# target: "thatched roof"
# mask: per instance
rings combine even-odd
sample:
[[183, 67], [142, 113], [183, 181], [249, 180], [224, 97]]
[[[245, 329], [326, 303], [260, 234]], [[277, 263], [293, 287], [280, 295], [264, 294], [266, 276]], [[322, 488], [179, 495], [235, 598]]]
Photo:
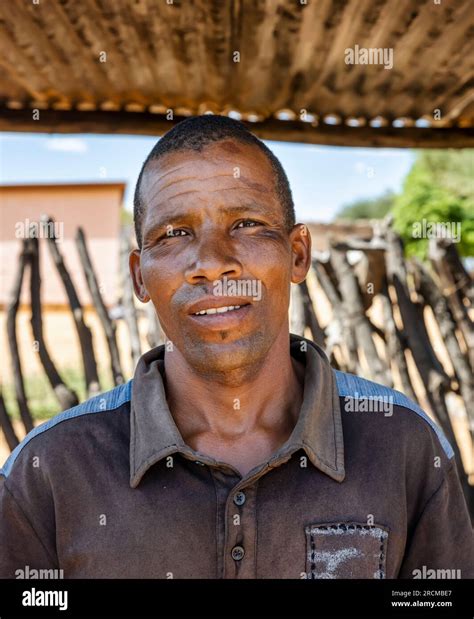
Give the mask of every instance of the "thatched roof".
[[[160, 134], [185, 115], [207, 112], [236, 113], [253, 124], [253, 130], [263, 138], [330, 144], [404, 146], [466, 146], [474, 144], [474, 6], [471, 0], [444, 1], [424, 0], [14, 0], [0, 3], [0, 126], [1, 130]], [[381, 64], [364, 64], [363, 50], [393, 50], [393, 69]], [[357, 64], [346, 64], [348, 49], [354, 49]]]

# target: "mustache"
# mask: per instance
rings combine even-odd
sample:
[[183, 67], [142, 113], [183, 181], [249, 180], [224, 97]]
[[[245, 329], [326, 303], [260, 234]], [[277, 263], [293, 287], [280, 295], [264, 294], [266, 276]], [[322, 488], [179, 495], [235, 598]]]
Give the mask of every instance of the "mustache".
[[[184, 307], [188, 307], [206, 298], [214, 297], [229, 298], [235, 297], [252, 299], [259, 301], [262, 297], [262, 292], [263, 284], [261, 280], [256, 278], [242, 278], [236, 279], [224, 277], [214, 281], [201, 284], [190, 285], [179, 288], [173, 296], [170, 304], [177, 309]], [[249, 286], [249, 284], [255, 284], [255, 286]], [[258, 291], [253, 289], [258, 287]]]
[[213, 296], [213, 283], [210, 282], [206, 284], [197, 284], [192, 286], [180, 287], [173, 296], [172, 304], [179, 307], [188, 306], [199, 301], [205, 297]]

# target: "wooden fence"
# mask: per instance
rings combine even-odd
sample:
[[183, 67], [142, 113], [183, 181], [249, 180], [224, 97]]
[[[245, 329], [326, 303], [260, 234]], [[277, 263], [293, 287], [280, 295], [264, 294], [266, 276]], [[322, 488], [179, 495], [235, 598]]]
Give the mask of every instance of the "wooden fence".
[[[468, 472], [462, 461], [459, 434], [454, 431], [449, 396], [454, 393], [463, 410], [468, 444], [472, 452], [474, 427], [474, 329], [470, 313], [474, 310], [474, 286], [457, 253], [455, 244], [441, 239], [430, 240], [429, 261], [405, 260], [401, 241], [388, 220], [377, 224], [370, 242], [355, 238], [331, 243], [329, 252], [314, 255], [307, 280], [292, 290], [290, 328], [292, 332], [310, 337], [324, 348], [334, 368], [360, 375], [390, 387], [397, 387], [413, 400], [424, 406], [441, 427], [453, 447], [460, 476], [471, 513], [474, 519], [474, 486], [469, 484]], [[16, 398], [22, 423], [26, 432], [32, 430], [33, 422], [26, 394], [17, 340], [16, 321], [23, 280], [28, 272], [32, 331], [42, 366], [62, 411], [78, 403], [77, 394], [67, 386], [49, 353], [43, 334], [39, 256], [40, 245], [37, 238], [24, 238], [7, 317], [7, 329]], [[120, 258], [121, 270], [121, 318], [112, 317], [103, 300], [83, 229], [77, 229], [76, 244], [89, 292], [106, 338], [111, 373], [115, 386], [124, 383], [116, 334], [117, 320], [124, 320], [128, 329], [133, 367], [142, 353], [136, 308], [128, 268], [128, 255], [131, 249], [130, 228], [122, 230]], [[77, 333], [82, 359], [84, 377], [89, 397], [101, 392], [91, 331], [84, 320], [84, 311], [56, 239], [48, 238], [47, 243], [66, 293]], [[19, 443], [0, 390], [0, 425], [11, 450]], [[163, 334], [150, 302], [148, 309], [148, 343], [151, 348], [163, 342]], [[443, 360], [435, 351], [427, 322], [428, 312], [444, 345]], [[331, 313], [325, 325], [315, 299], [316, 289], [323, 295]], [[369, 317], [374, 304], [378, 306], [381, 317], [379, 326]], [[422, 388], [422, 402], [414, 383], [415, 378]], [[44, 218], [44, 224], [51, 223], [51, 218]]]

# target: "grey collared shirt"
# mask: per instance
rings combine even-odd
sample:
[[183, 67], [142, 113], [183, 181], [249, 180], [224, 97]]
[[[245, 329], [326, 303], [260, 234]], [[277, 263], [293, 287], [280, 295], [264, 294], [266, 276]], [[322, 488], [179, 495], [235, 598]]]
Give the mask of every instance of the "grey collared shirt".
[[332, 370], [323, 352], [313, 342], [290, 335], [290, 353], [305, 365], [304, 396], [299, 418], [289, 439], [271, 456], [242, 477], [233, 467], [192, 449], [183, 441], [168, 406], [163, 381], [167, 355], [163, 346], [151, 350], [140, 358], [133, 380], [59, 415], [32, 431], [6, 461], [0, 475], [0, 577], [15, 578], [19, 569], [63, 569], [65, 577], [111, 578], [369, 578], [426, 577], [427, 570], [453, 570], [453, 577], [474, 578], [474, 545], [471, 525], [455, 468], [452, 449], [441, 432], [419, 407], [400, 393], [358, 377]]

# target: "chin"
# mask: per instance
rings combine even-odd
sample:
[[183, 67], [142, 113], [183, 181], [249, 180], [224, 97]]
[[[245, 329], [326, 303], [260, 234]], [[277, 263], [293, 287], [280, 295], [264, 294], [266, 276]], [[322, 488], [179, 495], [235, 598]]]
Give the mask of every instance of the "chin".
[[210, 342], [194, 338], [185, 338], [185, 345], [181, 352], [189, 365], [198, 372], [206, 375], [230, 373], [234, 373], [239, 370], [245, 371], [250, 366], [254, 372], [255, 365], [263, 362], [272, 342], [268, 340], [268, 334], [259, 332], [235, 339], [221, 337], [220, 341]]

